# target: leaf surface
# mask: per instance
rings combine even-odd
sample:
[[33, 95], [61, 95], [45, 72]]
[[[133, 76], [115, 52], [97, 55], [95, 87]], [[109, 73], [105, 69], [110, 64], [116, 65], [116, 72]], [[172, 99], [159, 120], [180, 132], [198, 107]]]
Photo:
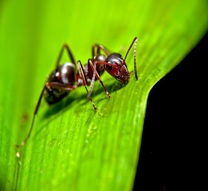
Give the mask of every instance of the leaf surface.
[[[0, 190], [101, 190], [131, 190], [133, 183], [138, 160], [147, 100], [149, 92], [154, 85], [158, 81], [181, 61], [188, 52], [193, 48], [206, 32], [208, 20], [207, 9], [207, 1], [203, 0], [183, 1], [139, 1], [129, 0], [128, 2], [119, 0], [111, 1], [83, 1], [79, 0], [75, 1], [29, 1], [24, 0], [20, 1], [0, 1], [0, 69], [1, 73], [0, 84], [0, 145]], [[19, 143], [26, 136], [32, 119], [32, 115], [42, 88], [48, 75], [54, 68], [61, 47], [64, 43], [68, 43], [76, 59], [86, 63], [91, 56], [91, 46], [95, 43], [102, 44], [113, 52], [119, 52], [124, 56], [135, 35], [139, 40], [137, 51], [137, 67], [139, 78], [137, 82], [132, 72], [130, 82], [124, 87], [106, 73], [101, 78], [112, 97], [109, 101], [99, 82], [95, 82], [92, 97], [98, 109], [96, 113], [87, 98], [84, 86], [71, 92], [64, 100], [50, 107], [43, 100], [40, 107], [32, 134], [25, 147], [20, 150], [20, 157], [16, 156], [17, 152], [14, 148], [14, 144]], [[127, 59], [129, 70], [133, 72], [133, 51], [131, 51]], [[61, 62], [69, 61], [65, 52]]]

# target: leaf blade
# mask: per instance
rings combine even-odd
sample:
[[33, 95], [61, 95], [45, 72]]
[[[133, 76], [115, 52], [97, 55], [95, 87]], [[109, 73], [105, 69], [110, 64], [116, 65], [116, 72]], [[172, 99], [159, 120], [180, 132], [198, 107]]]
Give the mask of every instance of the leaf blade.
[[[104, 9], [109, 11], [97, 16], [100, 2], [90, 3], [90, 8], [86, 3], [78, 1], [68, 3], [60, 1], [42, 2], [38, 1], [32, 2], [32, 6], [25, 1], [5, 4], [4, 16], [1, 20], [1, 44], [0, 48], [1, 58], [1, 63], [9, 63], [1, 66], [2, 76], [0, 88], [2, 93], [1, 102], [4, 109], [0, 110], [2, 124], [0, 137], [3, 143], [0, 151], [2, 156], [1, 165], [4, 172], [9, 168], [9, 172], [1, 175], [2, 182], [7, 182], [3, 187], [9, 190], [13, 187], [18, 190], [32, 189], [39, 190], [53, 190], [70, 188], [74, 190], [83, 190], [87, 187], [91, 190], [130, 190], [133, 182], [141, 140], [147, 97], [152, 86], [176, 65], [191, 49], [203, 35], [207, 29], [207, 1], [187, 1], [159, 2], [150, 1], [146, 3], [129, 1], [127, 6], [125, 2], [113, 2], [109, 7], [110, 1], [103, 2]], [[49, 108], [43, 102], [36, 120], [35, 129], [27, 145], [21, 152], [20, 161], [16, 160], [13, 148], [16, 139], [20, 140], [26, 134], [31, 116], [44, 81], [45, 76], [56, 59], [60, 47], [65, 41], [70, 42], [70, 46], [76, 54], [76, 58], [84, 60], [89, 57], [89, 48], [94, 41], [106, 45], [112, 50], [120, 50], [124, 54], [132, 39], [137, 33], [139, 38], [138, 50], [139, 70], [139, 79], [136, 83], [133, 74], [128, 85], [121, 88], [112, 78], [105, 74], [102, 79], [112, 96], [111, 100], [107, 99], [98, 82], [93, 92], [93, 98], [99, 109], [96, 114], [87, 100], [84, 87], [70, 93], [69, 97], [58, 104]], [[128, 56], [129, 70], [133, 70], [132, 57]], [[20, 120], [25, 113], [29, 116], [25, 122]], [[16, 92], [15, 99], [17, 104], [13, 105], [13, 92]], [[13, 57], [10, 56], [10, 47], [13, 47]], [[13, 121], [10, 120], [11, 116], [6, 114], [12, 112]], [[17, 7], [20, 11], [14, 14]], [[80, 3], [84, 6], [80, 9]], [[17, 20], [13, 19], [15, 14]], [[74, 27], [79, 28], [78, 32]]]

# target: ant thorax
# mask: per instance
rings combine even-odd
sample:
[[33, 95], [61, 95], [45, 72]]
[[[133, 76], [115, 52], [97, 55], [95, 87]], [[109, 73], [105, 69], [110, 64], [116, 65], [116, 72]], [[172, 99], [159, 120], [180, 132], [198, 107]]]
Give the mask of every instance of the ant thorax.
[[[99, 61], [99, 63], [102, 62], [104, 63], [107, 57], [105, 55], [99, 54], [101, 55], [94, 56], [94, 58], [92, 59], [88, 59], [90, 60], [94, 63], [96, 70], [96, 71], [100, 77], [104, 72], [105, 70], [105, 68], [104, 64], [97, 64]], [[85, 75], [86, 79], [85, 78], [87, 85], [90, 85], [91, 84], [92, 76], [93, 78], [93, 73], [94, 73], [92, 68], [89, 64], [89, 60], [88, 63], [88, 64], [83, 65], [83, 71]], [[83, 84], [83, 76], [80, 76], [80, 74], [78, 70], [77, 72], [77, 86], [82, 86]], [[95, 77], [95, 81], [97, 80]]]
[[[94, 56], [93, 61], [94, 62], [96, 66], [96, 70], [100, 77], [104, 72], [105, 70], [104, 64], [96, 64], [97, 61], [97, 63], [100, 62], [105, 62], [107, 57], [107, 56], [100, 54], [96, 56]], [[91, 72], [90, 74], [90, 78], [92, 76]]]

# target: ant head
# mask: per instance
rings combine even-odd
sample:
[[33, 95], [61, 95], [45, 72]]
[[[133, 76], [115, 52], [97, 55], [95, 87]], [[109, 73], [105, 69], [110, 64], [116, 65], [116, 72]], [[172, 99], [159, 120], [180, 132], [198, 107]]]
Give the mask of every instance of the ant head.
[[119, 81], [124, 84], [127, 84], [129, 80], [129, 73], [125, 61], [120, 54], [116, 53], [111, 53], [106, 59], [105, 69], [108, 73]]

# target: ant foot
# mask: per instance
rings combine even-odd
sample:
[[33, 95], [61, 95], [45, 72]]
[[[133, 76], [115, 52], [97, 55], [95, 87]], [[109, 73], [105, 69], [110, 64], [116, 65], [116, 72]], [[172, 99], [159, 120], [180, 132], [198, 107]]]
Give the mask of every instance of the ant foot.
[[109, 92], [106, 91], [106, 93], [109, 99], [111, 98], [111, 94], [110, 96]]
[[18, 148], [16, 149], [23, 147], [25, 144], [24, 140], [22, 143], [18, 145], [19, 144], [15, 144], [15, 148]]

